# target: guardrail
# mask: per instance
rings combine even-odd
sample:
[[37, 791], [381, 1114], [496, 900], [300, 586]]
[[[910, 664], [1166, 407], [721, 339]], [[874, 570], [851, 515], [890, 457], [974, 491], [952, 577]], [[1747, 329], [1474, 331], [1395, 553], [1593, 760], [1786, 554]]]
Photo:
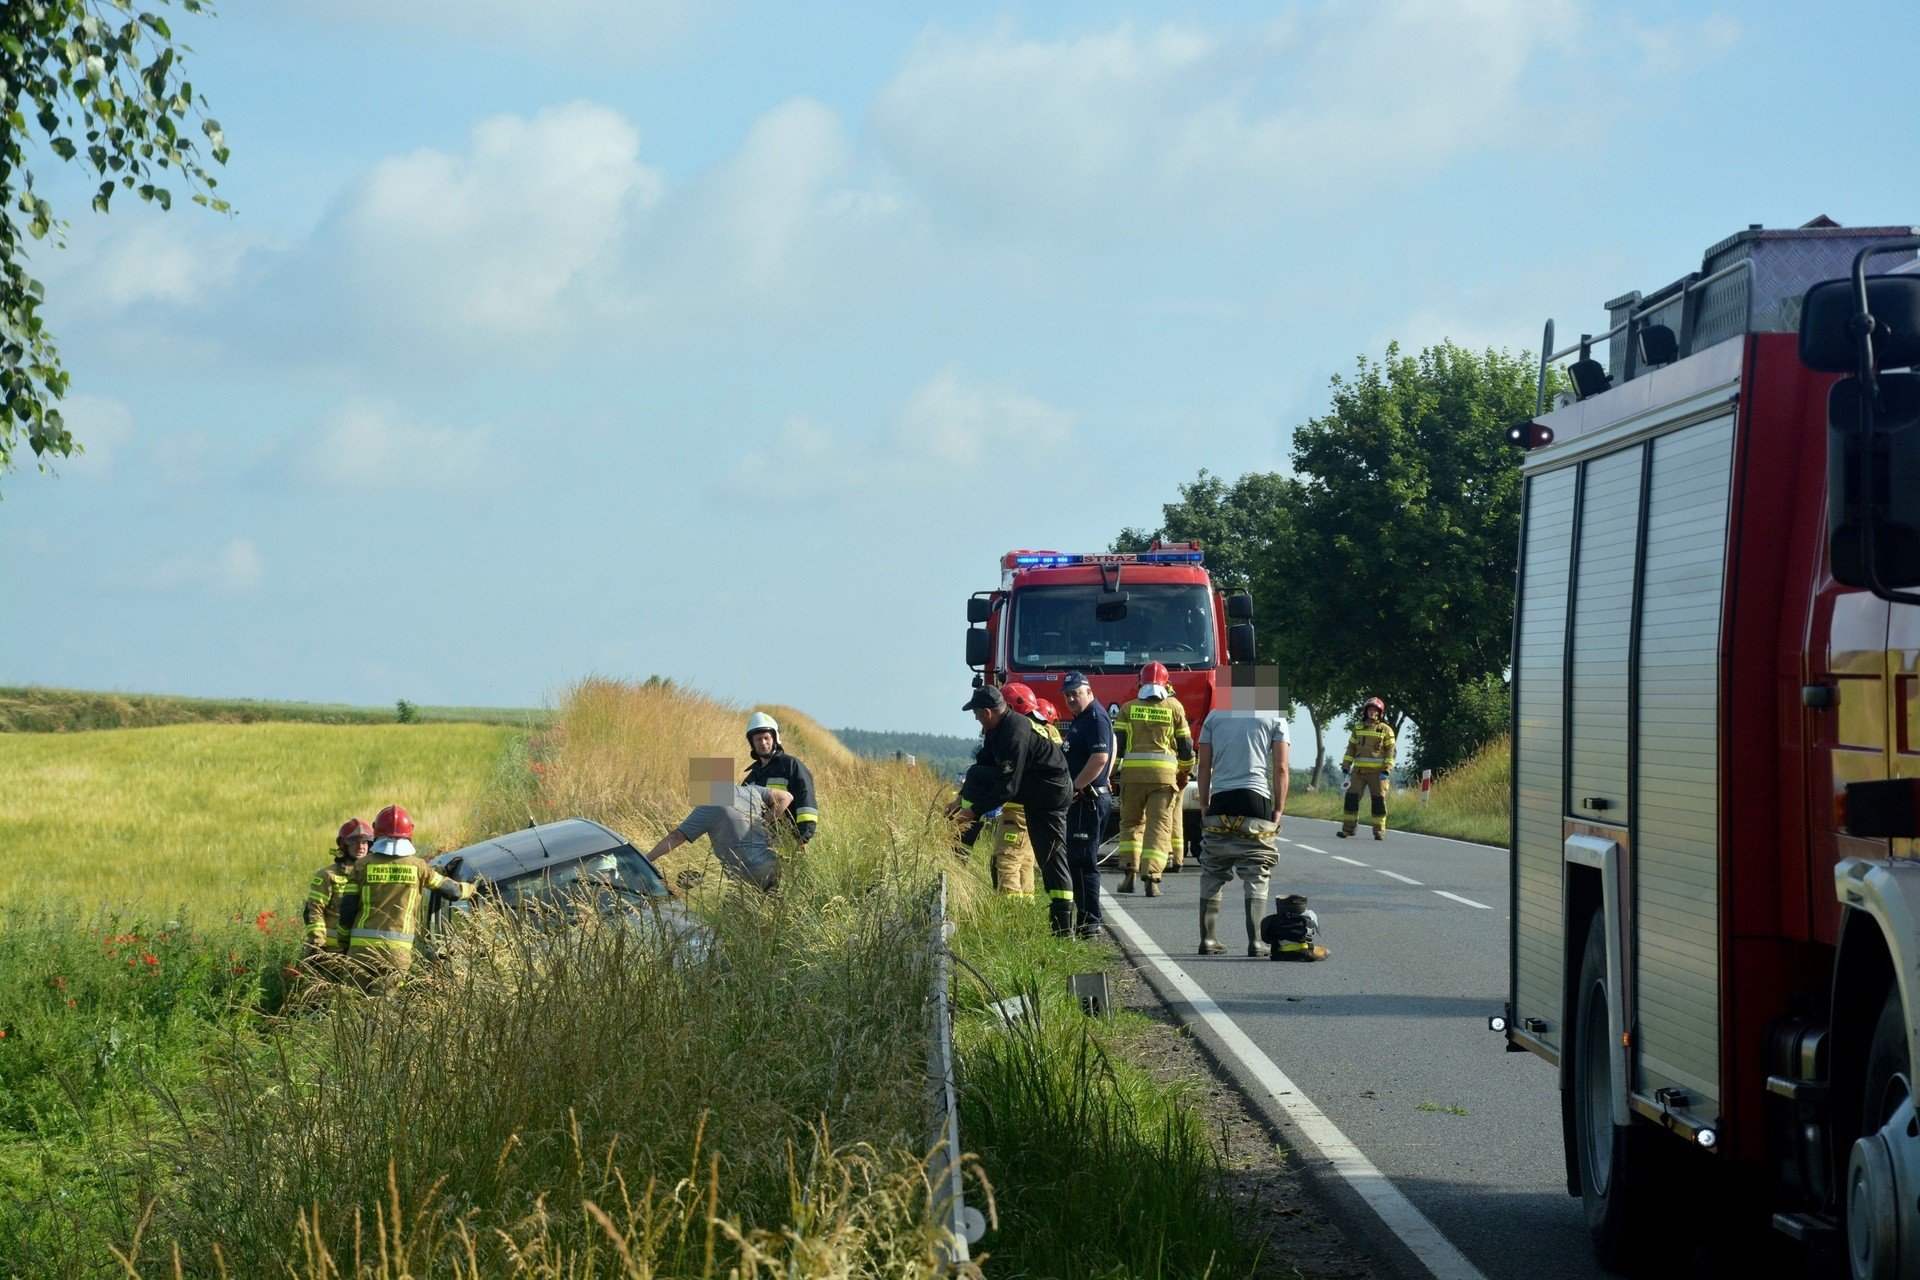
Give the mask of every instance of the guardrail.
[[985, 1216], [965, 1203], [953, 1063], [951, 988], [952, 961], [948, 943], [953, 927], [947, 916], [947, 877], [943, 871], [934, 893], [930, 939], [933, 974], [929, 1010], [930, 1031], [928, 1045], [929, 1184], [935, 1188], [936, 1206], [943, 1230], [942, 1255], [949, 1266], [970, 1262], [970, 1247], [985, 1235]]

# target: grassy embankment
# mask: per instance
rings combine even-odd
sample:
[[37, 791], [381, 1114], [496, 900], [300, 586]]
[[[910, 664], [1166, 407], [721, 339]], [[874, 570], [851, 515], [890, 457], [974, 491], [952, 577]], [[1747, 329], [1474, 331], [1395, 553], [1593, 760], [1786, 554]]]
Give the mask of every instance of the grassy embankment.
[[[0, 923], [0, 1275], [273, 1275], [336, 1278], [930, 1275], [936, 1270], [921, 1165], [926, 892], [947, 856], [936, 781], [921, 771], [855, 760], [802, 717], [783, 711], [789, 739], [817, 765], [830, 825], [772, 899], [707, 878], [693, 905], [711, 925], [720, 962], [692, 963], [661, 937], [592, 927], [543, 934], [505, 920], [480, 933], [460, 964], [388, 1001], [347, 996], [283, 1010], [279, 967], [294, 947], [283, 921], [299, 885], [278, 886], [281, 917], [230, 918], [234, 885], [205, 872], [260, 857], [254, 831], [315, 821], [322, 841], [338, 810], [396, 796], [444, 822], [489, 772], [477, 749], [458, 783], [398, 768], [403, 737], [448, 729], [337, 730], [357, 742], [330, 793], [279, 761], [271, 739], [310, 727], [226, 728], [227, 746], [165, 751], [121, 768], [134, 785], [93, 795], [96, 804], [145, 804], [149, 877], [130, 884], [127, 915], [78, 921], [14, 903]], [[1130, 1023], [1092, 1024], [1066, 1003], [1064, 975], [1099, 964], [1102, 952], [1045, 937], [1038, 911], [993, 900], [973, 871], [954, 868], [961, 951], [984, 978], [959, 983], [965, 1138], [998, 1192], [1000, 1227], [985, 1241], [987, 1275], [1180, 1276], [1243, 1274], [1246, 1261], [1210, 1184], [1211, 1158], [1196, 1113], [1123, 1061]], [[532, 771], [523, 745], [508, 748], [477, 802], [466, 835], [579, 812], [649, 841], [683, 810], [688, 755], [737, 754], [739, 712], [674, 690], [591, 682], [567, 699]], [[22, 737], [0, 747], [36, 759], [42, 800], [70, 806], [102, 784], [83, 761], [45, 756], [46, 739]], [[46, 827], [35, 836], [34, 859], [83, 886], [102, 850]], [[1037, 1026], [1006, 1031], [985, 1012], [987, 987], [1036, 997]], [[204, 815], [210, 826], [182, 844], [168, 844], [172, 802]], [[190, 885], [187, 921], [161, 921]], [[102, 734], [88, 738], [110, 757], [129, 748]], [[201, 869], [161, 868], [205, 853]]]
[[[1389, 798], [1389, 828], [1505, 846], [1510, 838], [1509, 817], [1511, 809], [1509, 741], [1502, 736], [1456, 768], [1436, 778], [1429, 804], [1421, 805], [1417, 786], [1397, 789]], [[1342, 815], [1342, 794], [1337, 788], [1311, 792], [1296, 784], [1289, 794], [1288, 814], [1339, 821]], [[1368, 801], [1364, 797], [1360, 807], [1363, 822], [1368, 812]]]

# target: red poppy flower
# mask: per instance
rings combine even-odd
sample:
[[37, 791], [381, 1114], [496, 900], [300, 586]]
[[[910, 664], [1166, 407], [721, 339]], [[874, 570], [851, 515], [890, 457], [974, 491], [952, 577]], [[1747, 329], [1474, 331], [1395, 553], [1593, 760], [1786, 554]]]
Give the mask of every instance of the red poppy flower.
[[143, 952], [141, 958], [144, 963], [151, 968], [157, 968], [159, 964], [159, 960], [150, 953]]

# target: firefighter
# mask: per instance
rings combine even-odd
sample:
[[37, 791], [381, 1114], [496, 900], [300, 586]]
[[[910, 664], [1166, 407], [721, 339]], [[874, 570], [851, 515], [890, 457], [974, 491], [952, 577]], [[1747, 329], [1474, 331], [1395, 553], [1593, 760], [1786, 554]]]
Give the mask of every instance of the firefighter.
[[1036, 710], [1031, 717], [1042, 734], [1058, 745], [1063, 745], [1063, 735], [1057, 724], [1059, 717], [1058, 709], [1051, 701], [1043, 697], [1036, 697]]
[[1197, 785], [1204, 826], [1204, 844], [1199, 856], [1201, 874], [1199, 955], [1218, 955], [1227, 950], [1216, 935], [1225, 887], [1236, 877], [1242, 881], [1248, 956], [1268, 955], [1260, 930], [1270, 875], [1277, 859], [1276, 838], [1289, 790], [1289, 727], [1277, 710], [1227, 706], [1211, 710], [1201, 728], [1198, 745]]
[[984, 685], [975, 689], [964, 709], [973, 712], [984, 733], [977, 768], [970, 771], [960, 796], [947, 807], [948, 818], [964, 821], [1013, 801], [1019, 803], [1039, 866], [1048, 901], [1050, 926], [1055, 936], [1071, 936], [1073, 921], [1073, 897], [1066, 855], [1066, 812], [1073, 793], [1062, 748], [1038, 733], [1028, 716], [1012, 712], [1000, 689]]
[[1156, 661], [1140, 668], [1138, 696], [1122, 708], [1114, 723], [1119, 762], [1121, 819], [1118, 855], [1123, 877], [1119, 893], [1135, 893], [1136, 869], [1147, 897], [1158, 896], [1162, 871], [1171, 846], [1173, 825], [1180, 821], [1179, 779], [1192, 764], [1193, 743], [1182, 705], [1170, 697], [1168, 668]]
[[[1167, 859], [1165, 870], [1170, 873], [1180, 872], [1185, 862], [1185, 795], [1192, 776], [1188, 767], [1181, 767], [1175, 777], [1176, 794]], [[1178, 706], [1184, 717], [1184, 704], [1179, 701], [1169, 680], [1166, 686], [1166, 703]]]
[[[1008, 801], [998, 810], [987, 815], [986, 824], [992, 837], [993, 861], [993, 882], [1003, 895], [1020, 900], [1032, 900], [1035, 893], [1035, 855], [1029, 835], [1024, 805], [1017, 801]], [[1026, 717], [1040, 735], [1058, 744], [1060, 738], [1046, 718], [1047, 705], [1024, 683], [1014, 682], [1001, 688], [1010, 713]]]
[[302, 965], [317, 977], [337, 977], [339, 956], [345, 950], [346, 935], [341, 925], [342, 905], [350, 893], [352, 871], [367, 855], [374, 833], [366, 823], [356, 817], [343, 824], [336, 834], [336, 857], [313, 874], [302, 910], [305, 932]]
[[805, 847], [818, 831], [817, 794], [812, 774], [805, 764], [789, 754], [781, 743], [779, 726], [773, 717], [763, 712], [756, 712], [748, 720], [746, 735], [752, 758], [742, 783], [790, 793], [792, 800], [787, 816], [792, 830], [800, 846]]
[[447, 900], [470, 899], [477, 886], [447, 877], [416, 855], [411, 837], [415, 826], [404, 807], [389, 804], [376, 815], [369, 855], [352, 868], [348, 893], [352, 895], [342, 908], [341, 923], [347, 933], [346, 962], [355, 979], [366, 989], [384, 994], [394, 990], [409, 970], [425, 905], [425, 894], [431, 893]]
[[1350, 838], [1355, 832], [1361, 795], [1369, 792], [1371, 796], [1370, 825], [1376, 840], [1383, 840], [1386, 821], [1386, 796], [1394, 763], [1395, 734], [1384, 718], [1385, 704], [1380, 697], [1367, 698], [1362, 710], [1362, 723], [1351, 731], [1346, 751], [1341, 762], [1342, 771], [1348, 775], [1344, 800], [1344, 821], [1338, 836]]

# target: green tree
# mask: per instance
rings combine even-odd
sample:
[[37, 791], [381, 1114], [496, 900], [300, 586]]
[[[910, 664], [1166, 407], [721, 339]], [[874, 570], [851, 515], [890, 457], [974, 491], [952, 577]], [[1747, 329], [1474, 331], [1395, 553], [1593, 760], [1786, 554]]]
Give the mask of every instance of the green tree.
[[[212, 196], [217, 182], [203, 165], [201, 148], [217, 164], [229, 156], [221, 128], [184, 74], [183, 53], [162, 13], [122, 0], [7, 0], [0, 4], [0, 476], [11, 470], [22, 438], [44, 468], [49, 457], [68, 457], [77, 446], [55, 406], [70, 384], [42, 315], [44, 289], [26, 268], [29, 242], [63, 239], [64, 225], [35, 185], [35, 166], [59, 162], [79, 166], [98, 182], [91, 207], [105, 214], [118, 190], [170, 209], [174, 192], [159, 183], [172, 173], [196, 202], [224, 212], [228, 205]], [[206, 0], [156, 0], [188, 13], [211, 12]]]
[[1161, 526], [1155, 530], [1124, 529], [1114, 543], [1115, 551], [1144, 551], [1156, 537], [1201, 543], [1216, 583], [1245, 583], [1254, 598], [1258, 662], [1277, 666], [1286, 693], [1307, 711], [1315, 734], [1314, 780], [1316, 784], [1325, 755], [1325, 729], [1331, 717], [1353, 700], [1350, 689], [1339, 684], [1340, 667], [1327, 647], [1328, 633], [1321, 628], [1317, 602], [1326, 592], [1313, 560], [1302, 556], [1298, 529], [1303, 491], [1295, 479], [1273, 472], [1253, 472], [1230, 482], [1203, 469], [1194, 481], [1181, 485], [1179, 500], [1163, 505]]
[[1326, 630], [1339, 669], [1332, 683], [1361, 694], [1378, 693], [1417, 727], [1413, 767], [1443, 769], [1482, 745], [1499, 718], [1486, 712], [1490, 678], [1496, 682], [1508, 663], [1521, 480], [1504, 430], [1534, 410], [1534, 372], [1526, 358], [1499, 351], [1476, 353], [1445, 342], [1412, 357], [1393, 345], [1380, 362], [1361, 357], [1352, 376], [1333, 378], [1331, 410], [1295, 430], [1293, 459], [1303, 496], [1297, 527], [1300, 553], [1314, 560], [1319, 580], [1330, 585], [1311, 624]]

